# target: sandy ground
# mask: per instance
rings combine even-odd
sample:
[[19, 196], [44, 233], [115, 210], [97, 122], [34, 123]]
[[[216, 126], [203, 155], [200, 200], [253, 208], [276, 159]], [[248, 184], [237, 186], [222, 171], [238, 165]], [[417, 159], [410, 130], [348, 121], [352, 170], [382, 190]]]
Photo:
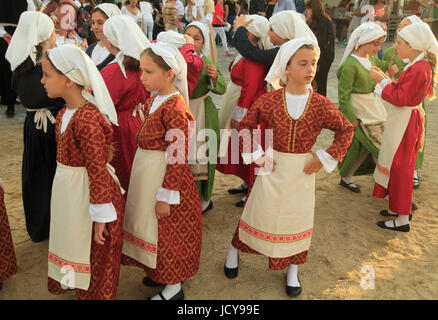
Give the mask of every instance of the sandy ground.
[[[437, 182], [438, 162], [434, 161], [438, 152], [438, 120], [437, 101], [428, 102], [428, 126], [426, 152], [424, 167], [419, 171], [422, 186], [414, 192], [414, 200], [419, 207], [411, 224], [411, 232], [404, 234], [381, 229], [376, 226], [377, 221], [382, 220], [379, 211], [387, 208], [387, 200], [372, 198], [373, 180], [371, 176], [358, 177], [354, 180], [362, 188], [362, 193], [355, 194], [339, 186], [339, 176], [336, 171], [330, 174], [322, 170], [317, 176], [315, 221], [313, 238], [307, 263], [298, 269], [303, 291], [299, 299], [438, 299], [438, 195]], [[242, 211], [234, 205], [240, 196], [230, 196], [226, 190], [240, 183], [238, 178], [217, 173], [213, 195], [214, 208], [203, 218], [203, 242], [200, 268], [196, 276], [185, 282], [183, 286], [187, 299], [265, 299], [280, 300], [289, 299], [284, 290], [285, 271], [269, 271], [267, 257], [241, 253], [239, 276], [233, 280], [227, 279], [222, 272], [227, 249]], [[22, 129], [25, 113], [22, 107], [17, 107], [17, 116], [12, 119], [6, 119], [3, 106], [0, 111], [0, 175], [6, 188], [5, 200], [18, 262], [18, 273], [4, 283], [0, 299], [77, 299], [73, 292], [60, 296], [51, 296], [47, 290], [47, 259], [48, 241], [34, 244], [28, 237], [25, 226], [21, 194]], [[144, 287], [141, 282], [144, 272], [134, 267], [122, 267], [117, 299], [143, 299], [157, 293], [160, 289]], [[337, 102], [337, 84], [335, 72], [344, 49], [337, 45], [336, 59], [330, 73], [328, 97]], [[314, 149], [329, 147], [333, 136], [331, 132], [323, 131]], [[220, 69], [229, 80], [227, 66], [231, 59], [225, 56], [223, 50], [219, 47]], [[221, 106], [221, 97], [214, 96], [216, 103]]]

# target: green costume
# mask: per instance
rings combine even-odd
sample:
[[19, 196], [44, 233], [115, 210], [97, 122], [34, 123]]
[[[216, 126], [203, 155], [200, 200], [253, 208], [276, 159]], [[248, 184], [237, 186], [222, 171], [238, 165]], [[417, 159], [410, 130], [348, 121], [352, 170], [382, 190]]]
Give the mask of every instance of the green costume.
[[[388, 67], [390, 63], [394, 53], [394, 47], [389, 47], [391, 48], [386, 49], [382, 57], [383, 66], [382, 70], [385, 72]], [[403, 71], [407, 63], [404, 63], [400, 58], [399, 60], [398, 54], [395, 54], [393, 61], [393, 63], [397, 65], [399, 69], [399, 71], [395, 76], [396, 79], [398, 79]], [[416, 170], [422, 167], [423, 163], [424, 155], [424, 147], [423, 145], [423, 149], [420, 153], [419, 151], [418, 154], [415, 167]], [[422, 104], [422, 106], [425, 112], [426, 112], [426, 106], [425, 99]], [[425, 131], [427, 127], [427, 116], [425, 113]]]
[[[190, 99], [196, 99], [208, 94], [209, 91], [222, 96], [225, 93], [227, 85], [218, 67], [217, 69], [217, 79], [216, 84], [213, 88], [210, 79], [206, 74], [205, 67], [208, 64], [217, 66], [207, 57], [203, 55], [204, 66], [198, 81]], [[205, 129], [212, 129], [216, 134], [217, 139], [219, 140], [219, 129], [218, 111], [210, 96], [208, 96], [204, 99], [205, 105]], [[208, 201], [210, 200], [213, 186], [216, 164], [208, 163], [208, 180], [195, 181], [196, 182], [201, 199]], [[219, 142], [218, 140], [217, 145], [219, 148]], [[209, 139], [207, 135], [207, 141]]]
[[[354, 109], [352, 105], [350, 96], [352, 93], [363, 94], [373, 93], [376, 83], [371, 80], [369, 72], [356, 58], [349, 55], [337, 71], [338, 83], [338, 89], [339, 109], [350, 122], [357, 120]], [[360, 126], [355, 130], [352, 142], [342, 163], [337, 166], [341, 177], [347, 176], [356, 162], [367, 150], [370, 154], [354, 174], [357, 175], [364, 175], [373, 173], [375, 168], [373, 156], [378, 157], [379, 151], [366, 135]], [[371, 64], [380, 68], [383, 70], [383, 62], [373, 57], [369, 57]]]

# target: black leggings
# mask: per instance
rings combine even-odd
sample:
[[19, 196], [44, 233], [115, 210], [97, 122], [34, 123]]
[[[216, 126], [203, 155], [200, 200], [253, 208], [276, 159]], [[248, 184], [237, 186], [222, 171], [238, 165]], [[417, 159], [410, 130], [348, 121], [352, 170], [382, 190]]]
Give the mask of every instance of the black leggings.
[[326, 62], [328, 61], [320, 60], [318, 63], [318, 68], [315, 76], [315, 80], [317, 88], [316, 87], [316, 92], [324, 96], [326, 96], [327, 92], [327, 83], [328, 75], [332, 62], [332, 61]]

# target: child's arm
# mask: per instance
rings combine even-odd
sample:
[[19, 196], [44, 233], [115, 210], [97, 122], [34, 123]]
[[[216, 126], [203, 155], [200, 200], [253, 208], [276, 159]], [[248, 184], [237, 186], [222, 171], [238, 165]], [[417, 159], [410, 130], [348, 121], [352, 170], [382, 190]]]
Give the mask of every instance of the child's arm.
[[358, 120], [355, 113], [352, 105], [350, 96], [352, 92], [353, 88], [354, 80], [356, 76], [356, 69], [352, 66], [343, 66], [338, 75], [338, 91], [339, 109], [347, 119], [351, 122]]

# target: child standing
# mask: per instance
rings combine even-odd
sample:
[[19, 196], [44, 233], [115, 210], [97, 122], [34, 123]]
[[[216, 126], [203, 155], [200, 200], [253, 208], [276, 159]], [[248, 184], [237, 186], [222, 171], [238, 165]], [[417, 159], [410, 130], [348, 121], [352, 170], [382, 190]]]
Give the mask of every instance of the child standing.
[[[312, 39], [302, 38], [292, 40], [281, 46], [277, 57], [267, 76], [265, 81], [275, 81], [280, 79], [287, 87], [263, 95], [254, 104], [240, 123], [239, 130], [245, 130], [241, 139], [242, 156], [246, 163], [254, 162], [263, 168], [264, 174], [257, 176], [229, 249], [224, 268], [225, 274], [229, 279], [238, 276], [239, 257], [237, 250], [250, 253], [260, 253], [269, 257], [269, 269], [280, 270], [288, 268], [286, 279], [286, 293], [292, 297], [298, 296], [302, 290], [298, 275], [298, 265], [306, 261], [313, 229], [315, 182], [315, 174], [323, 167], [330, 173], [342, 159], [346, 152], [353, 136], [353, 127], [332, 102], [326, 98], [308, 89], [315, 75], [319, 52], [317, 44]], [[273, 130], [273, 154], [266, 156], [252, 148], [253, 144], [252, 132], [262, 122], [266, 124], [266, 129]], [[323, 127], [335, 132], [333, 144], [326, 151], [318, 150], [315, 154], [311, 149]]]
[[[220, 95], [224, 94], [226, 90], [226, 84], [224, 79], [216, 64], [215, 64], [208, 58], [209, 54], [208, 29], [202, 22], [192, 22], [186, 27], [185, 34], [191, 37], [194, 41], [195, 50], [197, 55], [203, 58], [204, 66], [189, 101], [191, 111], [196, 120], [196, 134], [193, 139], [196, 141], [196, 156], [195, 163], [189, 164], [197, 184], [202, 203], [203, 215], [212, 208], [211, 196], [213, 188], [216, 164], [211, 162], [207, 162], [207, 159], [216, 159], [219, 133], [219, 128], [218, 111], [212, 99], [208, 94], [210, 92]], [[200, 158], [198, 151], [207, 141], [206, 135], [198, 135], [199, 132], [206, 129], [214, 130], [217, 138], [215, 142], [208, 140], [207, 148]], [[209, 148], [215, 146], [215, 151]], [[207, 139], [213, 139], [212, 135]]]
[[117, 112], [117, 126], [113, 125], [113, 141], [115, 149], [113, 159], [110, 163], [115, 169], [123, 189], [128, 192], [129, 182], [132, 164], [137, 147], [136, 138], [137, 133], [144, 120], [143, 109], [143, 104], [146, 99], [150, 97], [150, 93], [143, 86], [140, 78], [141, 74], [139, 65], [140, 55], [143, 50], [148, 46], [149, 41], [140, 29], [130, 17], [122, 15], [118, 15], [110, 18], [104, 23], [103, 31], [105, 38], [104, 42], [107, 48], [116, 58], [117, 63], [110, 64], [101, 70], [101, 74], [108, 89]]
[[374, 23], [370, 22], [361, 25], [352, 33], [337, 72], [338, 82], [338, 88], [339, 108], [355, 128], [354, 137], [349, 149], [343, 161], [339, 166], [339, 172], [341, 176], [340, 185], [356, 193], [360, 193], [361, 189], [352, 182], [353, 175], [362, 175], [372, 173], [375, 167], [374, 162], [378, 155], [386, 119], [386, 110], [382, 102], [373, 92], [376, 83], [370, 79], [369, 71], [373, 65], [382, 65], [381, 61], [372, 57], [379, 51], [385, 39], [386, 34], [381, 27]]
[[117, 124], [117, 114], [102, 77], [91, 59], [80, 49], [71, 45], [65, 45], [49, 50], [42, 60], [43, 75], [42, 82], [50, 98], [63, 97], [67, 106], [58, 113], [56, 125], [57, 155], [58, 164], [52, 188], [50, 233], [48, 261], [49, 267], [49, 291], [54, 294], [61, 294], [68, 288], [75, 288], [79, 299], [114, 299], [118, 285], [122, 245], [122, 229], [124, 209], [124, 200], [113, 168], [108, 165], [111, 155], [112, 130], [111, 123]]
[[126, 216], [124, 226], [124, 263], [143, 267], [149, 276], [143, 280], [143, 284], [153, 286], [166, 285], [162, 292], [150, 299], [155, 300], [181, 300], [185, 298], [181, 283], [194, 275], [198, 270], [200, 261], [202, 228], [202, 211], [198, 191], [187, 161], [189, 134], [189, 122], [195, 121], [188, 105], [186, 62], [175, 46], [163, 43], [154, 43], [141, 54], [140, 66], [142, 70], [142, 80], [147, 90], [158, 92], [146, 102], [146, 119], [137, 136], [138, 148], [134, 159], [126, 208]]
[[409, 222], [412, 210], [413, 180], [414, 171], [418, 150], [422, 148], [424, 139], [424, 111], [422, 107], [422, 102], [428, 95], [430, 99], [435, 97], [435, 87], [437, 83], [437, 66], [438, 44], [430, 28], [424, 23], [415, 23], [404, 28], [398, 32], [396, 50], [400, 59], [408, 59], [409, 62], [397, 82], [392, 82], [379, 68], [373, 68], [370, 73], [372, 79], [380, 84], [381, 88], [376, 88], [377, 93], [388, 103], [388, 117], [386, 126], [375, 172], [374, 171], [375, 185], [373, 195], [379, 198], [389, 195], [389, 215], [397, 218], [393, 220], [377, 222], [379, 227], [392, 230], [406, 232], [411, 231]]

